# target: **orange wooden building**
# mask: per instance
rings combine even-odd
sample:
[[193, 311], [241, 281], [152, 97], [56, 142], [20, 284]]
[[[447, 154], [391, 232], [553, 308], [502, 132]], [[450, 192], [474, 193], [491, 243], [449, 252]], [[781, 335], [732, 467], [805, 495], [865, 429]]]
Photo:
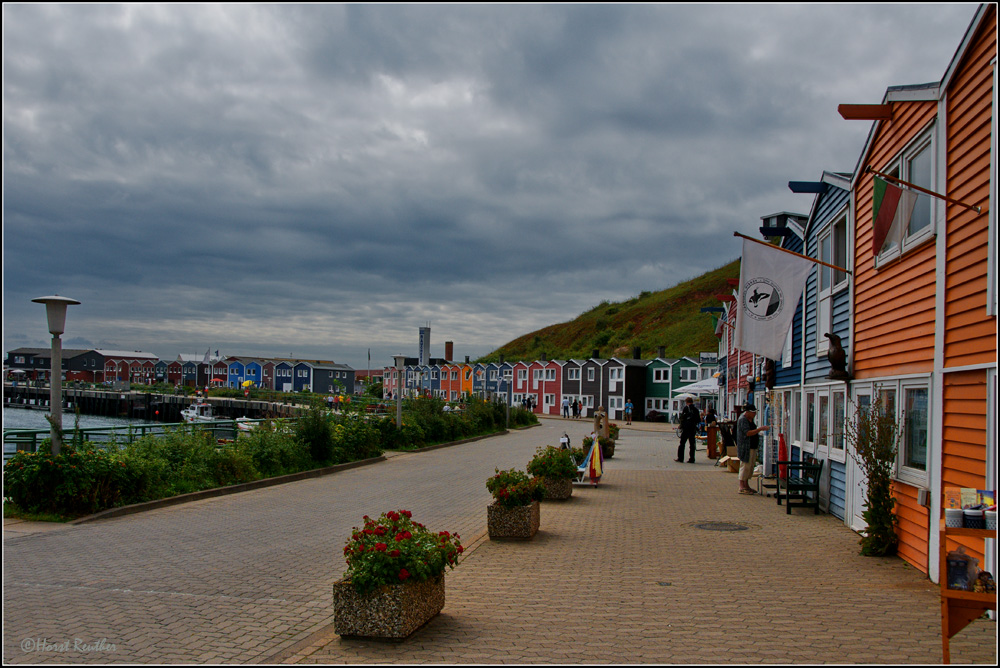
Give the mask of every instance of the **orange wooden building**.
[[[982, 5], [940, 83], [889, 87], [881, 104], [847, 118], [876, 118], [852, 181], [853, 234], [852, 365], [852, 400], [859, 405], [876, 402], [897, 416], [903, 428], [894, 486], [901, 557], [937, 580], [938, 523], [943, 486], [995, 488], [996, 449], [995, 416], [996, 378], [996, 234], [990, 194], [995, 192], [996, 120], [994, 108], [996, 73], [996, 6]], [[874, 251], [872, 218], [874, 179], [867, 167], [980, 208], [981, 212], [921, 194], [900, 243], [889, 243]], [[848, 524], [862, 529], [864, 481], [852, 462], [848, 476]]]

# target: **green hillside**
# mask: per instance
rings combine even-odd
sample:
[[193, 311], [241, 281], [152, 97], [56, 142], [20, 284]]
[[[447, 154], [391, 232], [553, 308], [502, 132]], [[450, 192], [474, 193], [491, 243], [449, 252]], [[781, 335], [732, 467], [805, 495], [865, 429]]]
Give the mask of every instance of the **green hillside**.
[[631, 357], [633, 349], [638, 346], [644, 359], [656, 358], [658, 347], [665, 347], [665, 357], [678, 357], [718, 350], [718, 340], [714, 333], [712, 317], [699, 311], [703, 307], [721, 305], [716, 295], [730, 294], [732, 289], [726, 279], [739, 279], [739, 260], [663, 291], [643, 293], [624, 302], [612, 303], [605, 301], [570, 322], [552, 325], [517, 338], [477, 361], [498, 361], [500, 354], [508, 361], [539, 359], [544, 352], [547, 359], [590, 358], [596, 349], [600, 358]]

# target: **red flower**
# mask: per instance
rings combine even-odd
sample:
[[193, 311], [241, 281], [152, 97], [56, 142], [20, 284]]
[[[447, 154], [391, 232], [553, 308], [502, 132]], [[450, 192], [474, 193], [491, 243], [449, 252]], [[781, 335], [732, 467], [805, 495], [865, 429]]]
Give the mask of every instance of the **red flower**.
[[388, 547], [387, 544], [383, 543], [380, 542], [375, 545], [375, 550], [382, 552], [386, 551], [387, 547]]
[[410, 577], [410, 573], [404, 568], [400, 570], [399, 575], [399, 580], [404, 581]]
[[401, 551], [397, 549], [390, 552], [389, 551], [389, 556], [394, 558], [399, 556]]
[[439, 531], [439, 536], [447, 538], [448, 537], [450, 537], [450, 533], [447, 531], [441, 531], [440, 533]]
[[458, 553], [460, 553], [464, 552], [464, 548], [460, 545], [458, 545], [457, 548]]
[[408, 518], [412, 518], [412, 514], [410, 511], [406, 510], [400, 510], [400, 514]]

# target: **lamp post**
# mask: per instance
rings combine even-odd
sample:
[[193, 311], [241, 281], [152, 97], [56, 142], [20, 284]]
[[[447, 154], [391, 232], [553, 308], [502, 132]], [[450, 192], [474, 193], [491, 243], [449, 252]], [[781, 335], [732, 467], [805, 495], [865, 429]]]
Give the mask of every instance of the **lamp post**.
[[62, 352], [60, 335], [64, 332], [67, 306], [81, 304], [76, 300], [55, 295], [33, 299], [32, 302], [45, 304], [49, 331], [52, 335], [51, 352], [50, 403], [50, 421], [51, 451], [53, 455], [58, 455], [61, 447], [62, 411], [62, 389], [61, 385], [62, 369]]
[[405, 355], [393, 355], [397, 371], [397, 388], [396, 425], [397, 429], [401, 429], [402, 425], [402, 396], [404, 381], [403, 368], [406, 357]]

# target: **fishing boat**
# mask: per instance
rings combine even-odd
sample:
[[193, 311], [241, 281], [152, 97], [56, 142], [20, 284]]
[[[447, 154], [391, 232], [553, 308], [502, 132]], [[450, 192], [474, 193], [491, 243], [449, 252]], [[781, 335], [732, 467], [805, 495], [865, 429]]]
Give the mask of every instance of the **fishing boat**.
[[180, 412], [184, 422], [191, 423], [215, 422], [217, 418], [214, 416], [212, 406], [206, 402], [199, 401], [192, 404], [187, 408]]

